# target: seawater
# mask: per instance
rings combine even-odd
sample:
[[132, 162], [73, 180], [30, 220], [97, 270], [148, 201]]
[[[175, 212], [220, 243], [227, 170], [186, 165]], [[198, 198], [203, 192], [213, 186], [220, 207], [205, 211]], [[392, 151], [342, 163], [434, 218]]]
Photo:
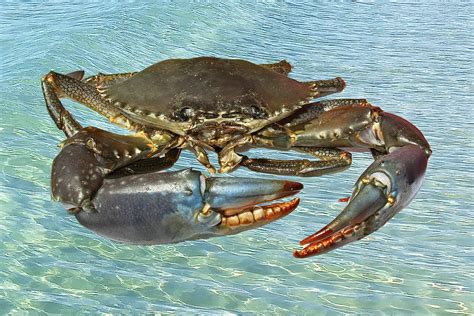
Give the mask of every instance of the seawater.
[[[155, 4], [130, 3], [4, 2], [0, 12], [0, 313], [68, 313], [77, 312], [112, 313], [176, 312], [181, 313], [348, 314], [472, 314], [474, 298], [473, 206], [473, 94], [473, 22], [472, 1], [435, 1], [427, 3], [321, 2], [274, 1], [222, 3], [169, 1]], [[294, 179], [305, 183], [301, 206], [291, 216], [265, 227], [229, 237], [159, 246], [132, 246], [115, 243], [100, 237], [82, 227], [57, 203], [51, 202], [49, 183], [51, 163], [63, 138], [46, 113], [39, 79], [51, 69], [65, 73], [83, 68], [89, 74], [135, 71], [163, 59], [196, 57], [204, 55], [247, 59], [257, 63], [268, 63], [286, 59], [294, 65], [291, 77], [302, 80], [342, 77], [349, 83], [340, 98], [368, 98], [372, 103], [409, 120], [421, 129], [432, 145], [433, 153], [422, 189], [413, 203], [377, 232], [362, 240], [325, 255], [304, 260], [293, 259], [291, 252], [301, 239], [329, 222], [345, 206], [337, 200], [350, 194], [352, 185], [372, 160], [369, 154], [355, 154], [353, 166], [347, 172], [316, 178]], [[118, 132], [122, 131], [84, 107], [65, 101], [81, 122]], [[192, 167], [202, 170], [191, 153], [184, 153], [173, 170]], [[273, 157], [285, 159], [305, 156], [292, 152], [272, 152]], [[261, 176], [242, 169], [228, 176]], [[254, 155], [269, 155], [265, 150], [255, 150]]]

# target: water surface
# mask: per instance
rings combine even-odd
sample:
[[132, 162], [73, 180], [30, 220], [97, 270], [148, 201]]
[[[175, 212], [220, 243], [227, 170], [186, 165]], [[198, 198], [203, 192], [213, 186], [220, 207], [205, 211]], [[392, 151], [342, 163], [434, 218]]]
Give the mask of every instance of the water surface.
[[[383, 314], [474, 313], [473, 197], [473, 51], [473, 18], [471, 2], [442, 2], [403, 4], [300, 2], [267, 1], [253, 5], [170, 2], [154, 5], [137, 4], [3, 3], [0, 14], [0, 313], [27, 311], [42, 313], [99, 312], [103, 313], [168, 311], [205, 313], [232, 312], [328, 314], [339, 313]], [[304, 260], [293, 259], [291, 252], [300, 239], [329, 222], [344, 206], [338, 199], [349, 195], [352, 185], [372, 160], [368, 154], [355, 154], [353, 167], [344, 173], [312, 179], [300, 179], [305, 185], [300, 208], [284, 220], [253, 231], [230, 237], [151, 247], [121, 245], [101, 238], [83, 228], [57, 204], [50, 201], [49, 176], [52, 160], [58, 151], [57, 144], [64, 138], [47, 115], [38, 79], [52, 69], [63, 73], [83, 68], [88, 74], [133, 71], [167, 58], [186, 58], [202, 55], [244, 58], [261, 64], [286, 59], [294, 65], [293, 77], [300, 80], [343, 77], [349, 85], [339, 97], [366, 98], [383, 109], [405, 117], [419, 127], [431, 143], [434, 151], [424, 185], [413, 203], [381, 230], [365, 239], [323, 256]], [[65, 102], [83, 123], [119, 131], [92, 112], [70, 102]], [[184, 153], [174, 168], [198, 167], [192, 154]], [[274, 153], [276, 158], [301, 157], [295, 153]], [[238, 170], [233, 176], [257, 176], [245, 170]]]

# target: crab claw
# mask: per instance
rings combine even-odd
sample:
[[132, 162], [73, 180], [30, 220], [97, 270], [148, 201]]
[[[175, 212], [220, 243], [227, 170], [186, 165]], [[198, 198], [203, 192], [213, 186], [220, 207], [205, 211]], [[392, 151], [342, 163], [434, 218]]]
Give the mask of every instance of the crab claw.
[[294, 251], [294, 257], [302, 258], [325, 253], [367, 236], [381, 227], [402, 209], [412, 201], [420, 188], [427, 166], [428, 157], [423, 149], [416, 145], [407, 145], [397, 149], [375, 161], [362, 175], [357, 182], [349, 203], [341, 213], [329, 224], [314, 234], [302, 240], [301, 245], [309, 244], [303, 249]]
[[287, 215], [298, 207], [299, 199], [267, 205], [259, 204], [295, 194], [302, 190], [302, 185], [296, 182], [242, 178], [207, 178], [197, 171], [187, 169], [175, 172], [153, 172], [137, 175], [131, 175], [120, 178], [106, 178], [91, 202], [91, 210], [82, 210], [74, 214], [82, 225], [101, 235], [114, 240], [134, 244], [153, 244], [174, 243], [182, 241], [234, 234], [261, 226]]

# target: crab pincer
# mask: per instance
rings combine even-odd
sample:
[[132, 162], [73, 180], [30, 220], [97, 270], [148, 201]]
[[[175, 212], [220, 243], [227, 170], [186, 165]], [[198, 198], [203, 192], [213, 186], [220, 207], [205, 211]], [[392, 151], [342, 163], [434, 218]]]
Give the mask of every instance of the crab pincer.
[[78, 221], [84, 226], [100, 235], [114, 240], [131, 244], [163, 244], [235, 234], [262, 226], [290, 214], [299, 204], [299, 198], [284, 202], [264, 203], [296, 194], [302, 189], [302, 185], [296, 182], [267, 180], [244, 178], [207, 178], [200, 172], [188, 169], [175, 172], [154, 172], [138, 175], [131, 175], [124, 178], [105, 179], [103, 184], [92, 200], [93, 211], [82, 211], [75, 214]]
[[340, 214], [329, 224], [314, 234], [309, 236], [301, 241], [300, 245], [306, 245], [304, 249], [294, 251], [294, 257], [303, 258], [328, 252], [369, 235], [380, 228], [396, 214], [413, 200], [421, 185], [427, 166], [428, 158], [423, 150], [418, 145], [406, 145], [385, 156], [381, 157], [372, 163], [357, 181], [351, 197], [348, 204]]
[[263, 204], [296, 194], [303, 188], [302, 184], [290, 181], [243, 178], [208, 178], [199, 172], [189, 169], [172, 172], [159, 172], [175, 162], [179, 154], [169, 150], [164, 157], [152, 157], [157, 150], [149, 140], [140, 135], [117, 135], [91, 126], [80, 129], [63, 143], [61, 151], [53, 161], [51, 183], [53, 199], [62, 203], [77, 219], [81, 224], [100, 235], [122, 242], [136, 244], [156, 244], [169, 243], [234, 234], [259, 227], [290, 214], [299, 205], [299, 199]]

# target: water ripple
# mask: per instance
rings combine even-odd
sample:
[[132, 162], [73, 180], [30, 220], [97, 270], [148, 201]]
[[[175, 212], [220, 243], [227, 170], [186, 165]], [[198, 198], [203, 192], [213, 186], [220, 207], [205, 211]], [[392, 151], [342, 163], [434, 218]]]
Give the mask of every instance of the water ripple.
[[[0, 112], [0, 310], [0, 314], [25, 312], [61, 314], [76, 311], [97, 313], [154, 312], [214, 314], [233, 313], [324, 314], [341, 313], [376, 314], [474, 314], [473, 227], [470, 211], [473, 205], [473, 114], [472, 34], [472, 11], [468, 2], [445, 5], [418, 3], [342, 3], [274, 1], [212, 5], [198, 1], [193, 3], [171, 2], [155, 4], [139, 4], [28, 2], [4, 3], [0, 15]], [[122, 72], [140, 69], [156, 61], [173, 57], [191, 57], [201, 55], [236, 57], [264, 63], [287, 59], [295, 65], [292, 77], [303, 80], [343, 76], [349, 85], [339, 97], [367, 97], [374, 103], [413, 122], [423, 131], [434, 150], [424, 185], [416, 200], [383, 229], [363, 240], [321, 257], [308, 260], [294, 260], [290, 253], [299, 240], [331, 220], [344, 206], [336, 200], [349, 194], [353, 183], [371, 161], [367, 155], [355, 155], [353, 167], [344, 174], [304, 180], [303, 202], [299, 210], [284, 220], [254, 231], [224, 238], [150, 247], [117, 245], [86, 230], [49, 198], [49, 176], [51, 163], [62, 137], [50, 120], [43, 104], [39, 79], [51, 69], [64, 72], [82, 69], [91, 74], [98, 72]], [[66, 102], [81, 122], [117, 131], [121, 131], [82, 107]], [[174, 169], [197, 165], [192, 154], [185, 152]], [[299, 154], [274, 152], [275, 158], [304, 157]], [[240, 170], [234, 176], [256, 176], [248, 171]], [[269, 155], [264, 150], [256, 150], [254, 155]]]

